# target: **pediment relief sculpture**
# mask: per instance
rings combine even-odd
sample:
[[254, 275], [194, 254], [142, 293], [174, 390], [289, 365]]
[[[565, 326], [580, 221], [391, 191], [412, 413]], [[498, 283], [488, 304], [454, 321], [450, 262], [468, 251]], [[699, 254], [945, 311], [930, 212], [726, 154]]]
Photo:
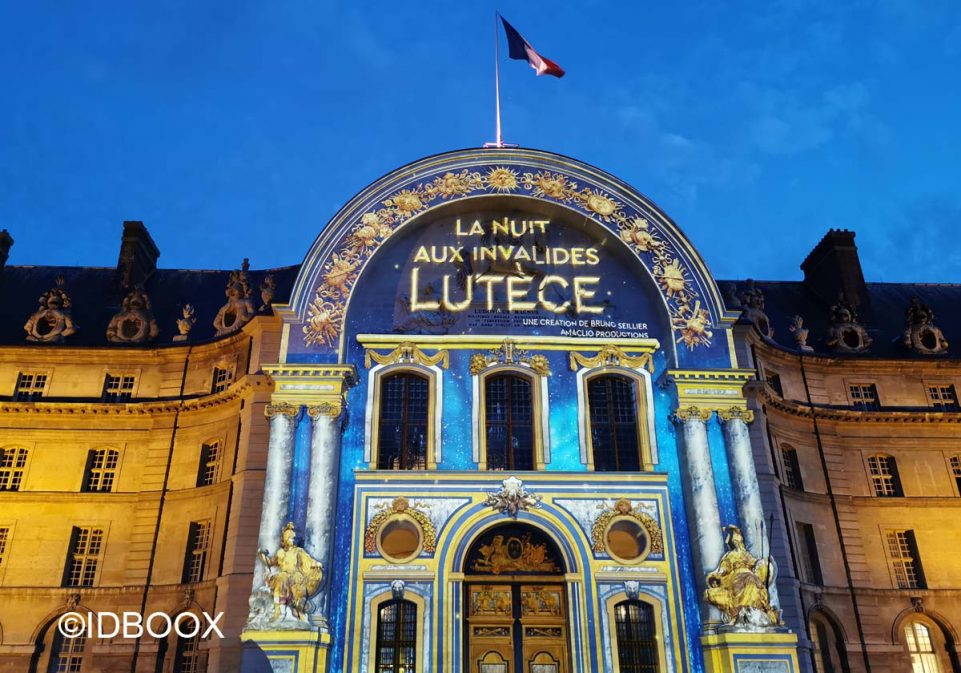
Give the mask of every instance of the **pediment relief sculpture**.
[[113, 316], [106, 330], [107, 340], [113, 343], [142, 343], [153, 340], [158, 335], [159, 331], [156, 321], [152, 313], [149, 298], [142, 288], [136, 288], [125, 296], [122, 302], [122, 310]]
[[27, 341], [46, 343], [60, 343], [67, 337], [75, 333], [79, 327], [73, 322], [71, 315], [71, 301], [64, 289], [64, 276], [57, 277], [55, 287], [40, 296], [38, 310], [30, 316], [24, 326]]

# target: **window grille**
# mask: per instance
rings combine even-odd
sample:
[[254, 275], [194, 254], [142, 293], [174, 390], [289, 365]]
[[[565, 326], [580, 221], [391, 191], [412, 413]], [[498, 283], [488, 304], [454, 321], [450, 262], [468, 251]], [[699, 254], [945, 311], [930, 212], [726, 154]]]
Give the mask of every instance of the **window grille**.
[[0, 491], [19, 491], [22, 485], [26, 465], [28, 456], [28, 450], [24, 448], [8, 448], [6, 449], [0, 449]]
[[225, 367], [215, 367], [213, 371], [212, 384], [212, 393], [216, 393], [221, 392], [227, 389], [233, 381], [234, 373], [233, 368]]
[[379, 421], [377, 444], [378, 456], [378, 469], [425, 469], [427, 465], [429, 398], [430, 381], [425, 377], [408, 371], [382, 377], [380, 386]]
[[904, 629], [905, 640], [912, 664], [912, 673], [941, 673], [941, 665], [934, 647], [934, 643], [928, 626], [919, 622], [905, 624]]
[[200, 454], [200, 462], [198, 472], [197, 486], [206, 486], [215, 483], [219, 475], [221, 459], [222, 457], [221, 445], [219, 441], [213, 441], [202, 444]]
[[199, 634], [191, 637], [178, 637], [173, 669], [173, 673], [203, 673], [206, 669], [206, 662], [202, 652], [199, 646], [200, 640]]
[[19, 402], [27, 402], [40, 400], [43, 397], [48, 377], [47, 374], [25, 373], [19, 373], [15, 388], [15, 400]]
[[906, 589], [926, 588], [925, 582], [918, 551], [914, 530], [893, 530], [887, 532], [887, 542], [895, 577], [899, 588]]
[[784, 474], [784, 485], [790, 488], [801, 491], [804, 489], [802, 475], [799, 462], [797, 450], [789, 447], [784, 447], [782, 450], [782, 458]]
[[954, 385], [937, 385], [928, 387], [928, 396], [932, 407], [938, 410], [949, 411], [957, 411], [960, 409], [956, 392]]
[[189, 527], [185, 561], [182, 580], [183, 583], [193, 583], [203, 581], [210, 544], [210, 521], [199, 521], [191, 522]]
[[639, 442], [636, 385], [632, 379], [618, 375], [604, 375], [591, 379], [588, 384], [588, 401], [594, 468], [598, 471], [638, 471], [642, 466]]
[[896, 461], [893, 456], [872, 456], [868, 458], [869, 471], [874, 492], [877, 497], [903, 497], [903, 492], [898, 473]]
[[817, 549], [817, 544], [813, 525], [807, 523], [797, 522], [796, 525], [803, 579], [810, 583], [823, 585], [823, 577]]
[[5, 560], [5, 556], [8, 542], [10, 529], [7, 527], [0, 527], [0, 568], [2, 568]]
[[111, 449], [98, 449], [89, 451], [86, 473], [84, 480], [84, 492], [112, 492], [116, 477], [116, 473], [119, 463], [119, 452]]
[[135, 382], [135, 377], [131, 375], [115, 375], [107, 374], [105, 378], [102, 396], [102, 402], [115, 402], [119, 403], [131, 401]]
[[635, 600], [628, 600], [615, 605], [615, 622], [618, 657], [618, 668], [621, 673], [659, 673], [658, 655], [658, 641], [653, 605]]
[[485, 382], [485, 422], [487, 466], [491, 470], [534, 470], [534, 440], [532, 383], [527, 377], [510, 374], [501, 374], [488, 377]]
[[950, 465], [953, 477], [960, 495], [961, 495], [961, 455], [957, 455], [950, 458]]
[[73, 527], [64, 581], [64, 587], [93, 587], [102, 548], [104, 533], [103, 529]]
[[375, 673], [412, 673], [416, 668], [416, 645], [417, 609], [414, 603], [404, 600], [391, 600], [381, 605], [378, 611], [378, 619], [376, 635], [376, 652]]
[[852, 406], [854, 409], [864, 411], [876, 411], [880, 410], [880, 404], [877, 389], [874, 384], [856, 384], [849, 387]]
[[48, 667], [48, 673], [81, 673], [83, 664], [83, 653], [85, 648], [86, 636], [82, 635], [72, 638], [67, 638], [57, 632], [54, 637], [51, 649], [51, 655]]

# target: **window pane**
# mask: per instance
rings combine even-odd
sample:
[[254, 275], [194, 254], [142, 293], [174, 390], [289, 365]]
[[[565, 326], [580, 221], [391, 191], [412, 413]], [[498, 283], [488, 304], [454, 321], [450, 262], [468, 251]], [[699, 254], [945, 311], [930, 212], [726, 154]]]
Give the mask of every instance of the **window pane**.
[[619, 669], [621, 673], [658, 673], [658, 654], [656, 626], [652, 605], [638, 601], [625, 601], [615, 605], [615, 623], [618, 652]]
[[381, 382], [378, 439], [378, 469], [425, 469], [427, 465], [429, 382], [425, 377], [410, 373], [401, 373], [383, 377]]
[[485, 427], [488, 470], [532, 470], [534, 466], [533, 404], [531, 382], [525, 377], [507, 374], [488, 377], [485, 382]]
[[641, 462], [638, 429], [636, 383], [625, 376], [608, 375], [592, 379], [588, 384], [588, 400], [592, 448], [595, 470], [602, 471], [636, 471], [641, 469]]
[[416, 665], [416, 642], [417, 612], [416, 605], [409, 601], [401, 600], [392, 600], [382, 605], [378, 611], [375, 670], [379, 673], [413, 673]]

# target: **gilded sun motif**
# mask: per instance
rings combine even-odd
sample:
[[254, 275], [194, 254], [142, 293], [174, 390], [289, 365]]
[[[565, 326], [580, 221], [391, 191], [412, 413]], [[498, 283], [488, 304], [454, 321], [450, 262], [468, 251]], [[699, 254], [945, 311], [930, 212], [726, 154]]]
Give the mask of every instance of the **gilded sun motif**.
[[662, 267], [658, 280], [662, 288], [666, 291], [669, 298], [683, 291], [688, 282], [685, 276], [685, 271], [680, 265], [676, 258], [669, 263]]
[[597, 191], [591, 192], [586, 189], [583, 195], [586, 207], [593, 212], [606, 221], [619, 210], [620, 204], [617, 203], [604, 193]]
[[337, 339], [342, 318], [342, 308], [330, 301], [326, 301], [317, 296], [308, 308], [308, 323], [303, 328], [306, 345], [323, 344], [327, 346], [333, 346]]
[[496, 167], [488, 172], [486, 179], [488, 187], [494, 191], [503, 193], [512, 191], [517, 188], [518, 184], [517, 173], [511, 169], [500, 167]]

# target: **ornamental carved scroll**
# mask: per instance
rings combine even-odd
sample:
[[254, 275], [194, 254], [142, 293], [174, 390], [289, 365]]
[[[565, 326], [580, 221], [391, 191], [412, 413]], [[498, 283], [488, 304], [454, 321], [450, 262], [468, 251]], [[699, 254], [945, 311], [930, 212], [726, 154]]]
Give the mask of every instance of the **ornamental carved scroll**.
[[365, 349], [365, 368], [370, 369], [373, 362], [383, 365], [402, 363], [417, 364], [425, 366], [440, 366], [446, 370], [449, 366], [449, 354], [447, 350], [439, 350], [433, 355], [427, 355], [414, 342], [403, 342], [388, 354], [381, 354], [371, 349]]
[[544, 170], [523, 172], [504, 165], [474, 171], [466, 168], [456, 172], [450, 171], [407, 186], [371, 205], [342, 237], [320, 271], [320, 282], [308, 307], [303, 333], [305, 346], [335, 347], [343, 330], [347, 300], [365, 266], [375, 252], [406, 222], [430, 208], [449, 201], [488, 194], [512, 194], [527, 195], [573, 207], [600, 222], [628, 245], [650, 271], [667, 305], [676, 341], [689, 349], [709, 345], [713, 336], [710, 316], [694, 283], [686, 261], [675, 247], [672, 238], [660, 225], [633, 211], [631, 206], [598, 187], [593, 187], [571, 176]]
[[549, 376], [551, 372], [548, 360], [543, 354], [532, 354], [520, 347], [512, 339], [505, 339], [499, 347], [491, 350], [487, 353], [476, 353], [471, 357], [469, 367], [471, 375], [476, 376], [490, 366], [499, 365], [515, 365], [520, 364], [528, 366], [531, 370], [539, 376]]
[[653, 359], [651, 353], [643, 353], [637, 356], [630, 356], [622, 349], [614, 345], [605, 345], [596, 355], [591, 357], [575, 352], [570, 352], [570, 367], [571, 371], [577, 371], [579, 367], [592, 368], [603, 366], [612, 367], [626, 367], [636, 369], [644, 368], [653, 374], [654, 368]]

